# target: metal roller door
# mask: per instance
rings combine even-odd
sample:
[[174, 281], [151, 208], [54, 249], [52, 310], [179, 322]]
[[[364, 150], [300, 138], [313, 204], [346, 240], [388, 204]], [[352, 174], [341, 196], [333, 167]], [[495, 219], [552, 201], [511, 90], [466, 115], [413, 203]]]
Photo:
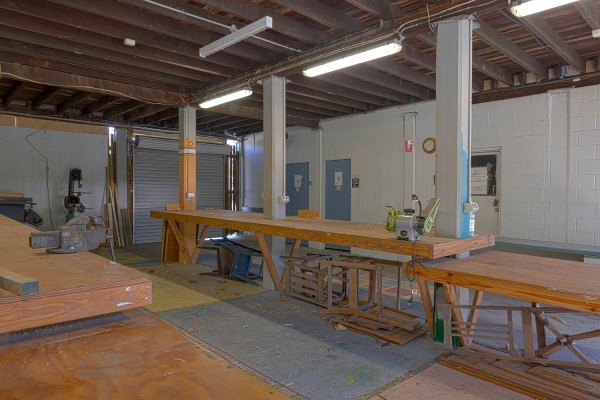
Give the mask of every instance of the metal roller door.
[[[160, 242], [162, 233], [162, 221], [150, 217], [150, 211], [164, 209], [164, 205], [168, 203], [178, 203], [178, 141], [143, 136], [139, 136], [138, 146], [134, 150], [133, 173], [134, 193], [133, 232], [134, 244]], [[197, 208], [224, 208], [225, 204], [224, 186], [225, 176], [225, 163], [224, 158], [231, 150], [230, 146], [217, 144], [198, 143], [197, 154]], [[222, 236], [223, 230], [219, 228], [210, 228], [208, 237], [217, 237]]]

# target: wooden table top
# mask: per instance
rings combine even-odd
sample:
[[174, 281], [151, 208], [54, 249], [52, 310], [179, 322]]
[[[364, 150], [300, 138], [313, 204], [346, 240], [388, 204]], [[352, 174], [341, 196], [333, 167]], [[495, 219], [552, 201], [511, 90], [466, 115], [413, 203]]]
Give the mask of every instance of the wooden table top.
[[312, 219], [293, 217], [287, 217], [283, 220], [275, 220], [265, 219], [261, 213], [253, 213], [214, 209], [189, 211], [151, 211], [151, 217], [194, 224], [205, 225], [230, 229], [248, 231], [284, 237], [387, 252], [408, 255], [413, 255], [429, 259], [435, 259], [468, 251], [489, 247], [495, 245], [495, 237], [491, 235], [483, 235], [475, 238], [457, 239], [432, 236], [422, 236], [418, 242], [414, 243], [395, 239], [395, 233], [386, 230], [384, 224], [378, 224], [320, 219]]
[[427, 280], [445, 283], [482, 291], [574, 310], [600, 314], [600, 268], [595, 265], [572, 261], [487, 250], [479, 252], [463, 259], [454, 259], [438, 260], [426, 263], [425, 268], [416, 264], [415, 273]]
[[9, 332], [126, 310], [151, 304], [152, 300], [152, 284], [150, 278], [144, 274], [89, 252], [70, 254], [47, 254], [45, 249], [30, 249], [29, 244], [29, 235], [37, 230], [0, 215], [0, 268], [39, 281], [39, 293], [21, 296], [0, 288], [0, 333]]

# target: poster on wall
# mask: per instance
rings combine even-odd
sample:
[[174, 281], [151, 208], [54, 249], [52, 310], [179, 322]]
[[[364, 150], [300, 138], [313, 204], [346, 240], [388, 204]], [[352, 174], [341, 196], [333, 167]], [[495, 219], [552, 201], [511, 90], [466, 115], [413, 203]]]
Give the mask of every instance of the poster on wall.
[[299, 192], [301, 187], [302, 187], [302, 175], [294, 175], [294, 185], [296, 192]]
[[336, 189], [336, 190], [340, 191], [343, 184], [343, 179], [342, 181], [343, 176], [343, 172], [341, 171], [335, 171], [335, 177], [334, 182]]
[[471, 195], [488, 196], [496, 196], [496, 178], [497, 158], [496, 154], [487, 154], [485, 155], [476, 155], [472, 156], [471, 165]]

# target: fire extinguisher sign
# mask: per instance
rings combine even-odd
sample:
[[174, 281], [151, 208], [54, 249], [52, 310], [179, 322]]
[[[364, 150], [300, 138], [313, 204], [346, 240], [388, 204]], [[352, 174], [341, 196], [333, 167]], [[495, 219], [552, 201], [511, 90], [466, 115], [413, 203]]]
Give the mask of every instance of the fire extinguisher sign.
[[411, 139], [407, 140], [405, 140], [405, 152], [410, 153], [413, 151], [413, 140]]

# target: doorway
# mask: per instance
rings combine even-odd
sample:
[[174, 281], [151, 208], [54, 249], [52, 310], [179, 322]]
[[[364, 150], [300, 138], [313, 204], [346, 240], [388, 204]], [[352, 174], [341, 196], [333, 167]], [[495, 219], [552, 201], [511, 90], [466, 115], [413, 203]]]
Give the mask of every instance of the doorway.
[[[325, 167], [325, 218], [327, 219], [351, 221], [351, 159], [343, 159], [341, 160], [327, 160]], [[338, 250], [349, 251], [350, 247], [326, 244], [326, 248]]]
[[500, 209], [500, 160], [501, 152], [499, 148], [493, 149], [484, 149], [473, 151], [471, 159], [471, 191], [473, 199], [479, 206], [479, 210], [475, 216], [475, 233], [480, 234], [499, 235]]

